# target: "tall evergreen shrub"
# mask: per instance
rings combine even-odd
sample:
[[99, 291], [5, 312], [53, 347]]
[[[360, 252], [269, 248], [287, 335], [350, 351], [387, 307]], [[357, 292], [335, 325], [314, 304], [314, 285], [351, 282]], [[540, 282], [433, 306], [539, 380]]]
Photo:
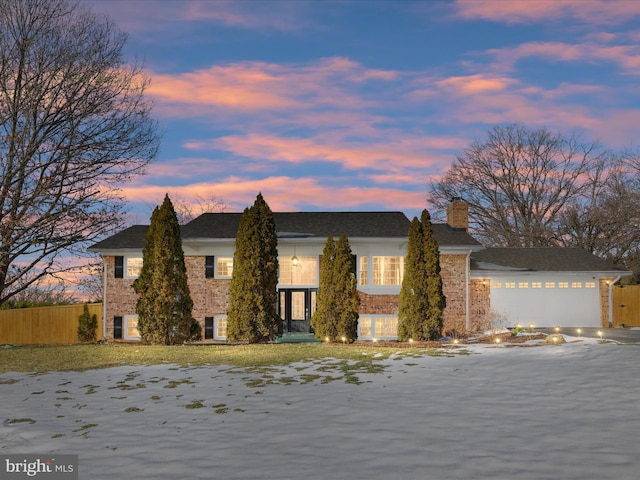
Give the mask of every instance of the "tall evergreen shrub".
[[402, 341], [409, 339], [434, 340], [441, 337], [443, 324], [443, 312], [446, 305], [446, 298], [443, 293], [440, 263], [439, 248], [434, 236], [429, 213], [425, 208], [419, 221], [415, 216], [410, 225], [404, 276], [399, 301], [398, 338]]
[[230, 288], [230, 304], [227, 320], [227, 337], [229, 341], [255, 343], [272, 341], [282, 330], [282, 321], [276, 311], [277, 299], [278, 267], [277, 236], [273, 214], [260, 192], [252, 207], [245, 209], [240, 221], [235, 244], [234, 265]]
[[201, 327], [192, 315], [193, 304], [187, 282], [187, 277], [179, 226], [176, 214], [170, 199], [167, 194], [162, 205], [154, 210], [146, 237], [146, 242], [143, 251], [143, 266], [140, 275], [134, 282], [134, 289], [139, 295], [136, 307], [138, 318], [138, 328], [142, 342], [154, 344], [178, 344], [189, 340], [201, 338]]
[[317, 307], [311, 321], [316, 337], [322, 339], [327, 338], [332, 341], [345, 341], [350, 343], [357, 340], [358, 310], [360, 303], [360, 298], [358, 293], [353, 256], [347, 237], [343, 233], [336, 243], [330, 235], [324, 247], [321, 265], [320, 285], [317, 298]]

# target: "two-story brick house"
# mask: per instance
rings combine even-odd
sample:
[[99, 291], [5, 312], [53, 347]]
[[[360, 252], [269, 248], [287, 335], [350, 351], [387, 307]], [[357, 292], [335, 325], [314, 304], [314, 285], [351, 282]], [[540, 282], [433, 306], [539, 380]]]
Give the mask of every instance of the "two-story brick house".
[[[346, 234], [356, 261], [356, 274], [361, 300], [358, 334], [360, 339], [393, 339], [397, 337], [398, 300], [402, 281], [410, 221], [402, 212], [275, 212], [279, 257], [278, 311], [285, 322], [285, 332], [308, 333], [318, 291], [320, 259], [327, 237]], [[444, 315], [444, 331], [466, 331], [493, 308], [503, 311], [510, 319], [522, 316], [514, 305], [524, 301], [528, 306], [527, 319], [536, 314], [535, 308], [541, 304], [540, 293], [553, 293], [554, 302], [566, 303], [557, 292], [568, 293], [568, 289], [550, 289], [551, 279], [558, 274], [547, 270], [559, 264], [539, 262], [540, 257], [563, 258], [565, 249], [551, 249], [530, 257], [515, 249], [486, 249], [468, 233], [468, 206], [464, 201], [454, 200], [448, 208], [446, 223], [433, 224], [434, 235], [439, 245], [444, 292], [448, 300]], [[202, 325], [204, 339], [225, 341], [230, 280], [233, 270], [234, 243], [241, 213], [206, 213], [180, 228], [190, 291], [194, 304], [193, 315]], [[136, 298], [132, 285], [140, 270], [147, 226], [137, 224], [94, 245], [89, 249], [102, 255], [104, 272], [103, 338], [108, 339], [138, 340]], [[579, 317], [571, 322], [584, 318], [590, 324], [606, 324], [608, 308], [607, 284], [624, 272], [586, 253], [574, 252], [573, 261], [577, 262], [580, 281], [590, 287], [578, 289], [574, 278], [571, 301], [593, 306], [595, 297], [597, 313]], [[576, 272], [568, 271], [566, 261], [560, 285], [564, 286]], [[533, 288], [525, 289], [525, 277], [534, 275]], [[528, 259], [531, 265], [511, 264], [514, 258]], [[545, 317], [553, 325], [558, 324], [558, 318], [545, 312]], [[492, 252], [497, 253], [488, 261], [483, 261]], [[546, 290], [536, 288], [541, 284], [548, 286]], [[597, 278], [595, 283], [583, 279]]]

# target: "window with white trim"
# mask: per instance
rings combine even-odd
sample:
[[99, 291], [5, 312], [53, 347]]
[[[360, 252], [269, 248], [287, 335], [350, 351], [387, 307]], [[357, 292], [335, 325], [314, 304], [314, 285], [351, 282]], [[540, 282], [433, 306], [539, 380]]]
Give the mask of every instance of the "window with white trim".
[[360, 256], [359, 259], [359, 275], [358, 273], [359, 281], [359, 285], [364, 286], [368, 284], [368, 256]]
[[389, 285], [402, 285], [402, 282], [404, 274], [404, 266], [405, 256], [373, 256], [373, 281], [374, 285], [386, 286]]
[[516, 283], [514, 282], [505, 282], [505, 288], [510, 289], [515, 289], [516, 287]]
[[572, 288], [582, 288], [582, 282], [572, 282], [571, 287]]
[[232, 277], [233, 269], [233, 257], [217, 257], [217, 263], [216, 261], [217, 269], [217, 277], [228, 278]]
[[381, 316], [374, 316], [360, 317], [358, 324], [358, 338], [365, 339], [397, 339], [398, 331], [398, 320], [396, 316], [379, 315]]
[[532, 282], [531, 285], [533, 289], [541, 289], [542, 287], [542, 282]]
[[584, 287], [587, 288], [595, 288], [596, 285], [595, 282], [589, 281], [587, 282], [585, 282]]
[[143, 257], [125, 257], [125, 272], [126, 278], [138, 278], [140, 274], [143, 264]]
[[545, 288], [550, 289], [554, 289], [556, 286], [555, 282], [545, 282]]
[[227, 315], [219, 315], [214, 317], [214, 338], [217, 340], [227, 340]]
[[566, 289], [569, 288], [569, 283], [567, 282], [558, 282], [558, 288], [562, 289]]
[[526, 289], [529, 288], [529, 283], [527, 282], [519, 282], [518, 284], [518, 288], [522, 289]]
[[123, 336], [125, 340], [140, 340], [140, 335], [138, 329], [138, 315], [125, 315], [123, 319]]
[[279, 257], [279, 285], [317, 286], [317, 269], [318, 257], [300, 257], [296, 256], [297, 260], [296, 264], [293, 263], [291, 257]]

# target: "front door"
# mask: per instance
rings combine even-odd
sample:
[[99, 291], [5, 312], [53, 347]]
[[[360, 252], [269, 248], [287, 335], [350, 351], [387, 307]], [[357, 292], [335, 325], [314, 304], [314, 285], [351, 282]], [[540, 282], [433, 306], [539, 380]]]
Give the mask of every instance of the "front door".
[[310, 321], [311, 317], [315, 311], [317, 289], [281, 289], [279, 292], [279, 313], [284, 322], [284, 329], [286, 333], [311, 333]]

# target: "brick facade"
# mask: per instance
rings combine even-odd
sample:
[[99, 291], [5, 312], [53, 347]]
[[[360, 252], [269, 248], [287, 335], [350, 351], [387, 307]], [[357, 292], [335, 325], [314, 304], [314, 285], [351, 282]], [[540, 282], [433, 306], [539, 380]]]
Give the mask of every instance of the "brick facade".
[[[205, 256], [185, 256], [185, 261], [190, 292], [194, 304], [192, 316], [204, 327], [205, 318], [228, 313], [230, 280], [226, 279], [205, 278]], [[447, 299], [447, 306], [444, 313], [444, 331], [464, 331], [466, 324], [466, 291], [465, 287], [467, 255], [441, 255], [443, 289]], [[133, 279], [114, 278], [114, 269], [115, 257], [105, 256], [107, 275], [106, 339], [113, 339], [113, 316], [134, 315], [137, 297], [133, 289]], [[360, 315], [397, 315], [399, 308], [399, 294], [369, 294], [359, 291], [361, 302]], [[488, 302], [488, 289], [476, 288], [471, 291], [472, 305], [477, 304], [476, 310], [479, 314]], [[481, 296], [485, 291], [487, 299]]]
[[446, 297], [446, 307], [444, 313], [444, 332], [455, 331], [462, 332], [466, 330], [466, 315], [467, 273], [468, 257], [464, 255], [441, 254], [440, 259], [441, 273], [443, 284], [443, 292]]

